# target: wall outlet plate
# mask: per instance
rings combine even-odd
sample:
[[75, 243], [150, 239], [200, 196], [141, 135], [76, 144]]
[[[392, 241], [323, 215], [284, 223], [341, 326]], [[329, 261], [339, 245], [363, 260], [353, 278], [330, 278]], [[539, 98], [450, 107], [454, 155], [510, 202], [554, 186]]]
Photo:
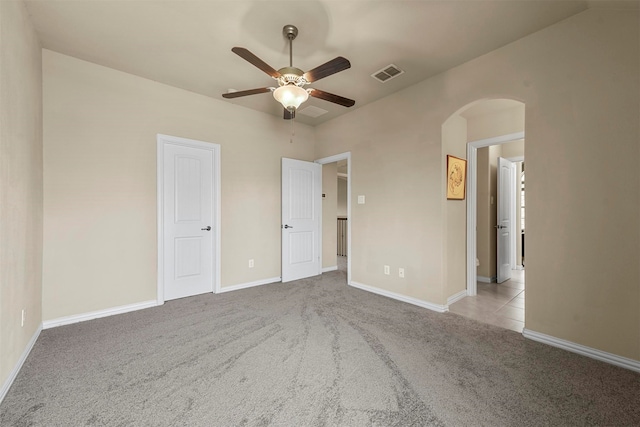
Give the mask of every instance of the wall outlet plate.
[[399, 268], [398, 273], [400, 278], [404, 278], [405, 276], [405, 272], [404, 268]]
[[386, 265], [384, 265], [384, 274], [386, 275], [390, 275], [390, 266]]

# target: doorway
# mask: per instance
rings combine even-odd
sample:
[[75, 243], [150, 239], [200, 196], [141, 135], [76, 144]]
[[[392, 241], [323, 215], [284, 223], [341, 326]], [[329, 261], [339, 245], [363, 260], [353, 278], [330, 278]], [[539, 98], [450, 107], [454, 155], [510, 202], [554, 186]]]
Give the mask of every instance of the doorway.
[[348, 152], [316, 160], [316, 162], [323, 165], [323, 211], [322, 220], [323, 242], [323, 273], [336, 270], [346, 273], [346, 280], [347, 284], [351, 283], [351, 200], [351, 153]]
[[[467, 264], [474, 267], [467, 269], [467, 297], [450, 305], [450, 311], [482, 322], [488, 323], [521, 333], [524, 327], [525, 295], [525, 272], [522, 265], [518, 266], [518, 246], [516, 236], [523, 234], [520, 205], [524, 208], [524, 203], [519, 202], [522, 198], [519, 170], [523, 167], [524, 155], [509, 155], [515, 151], [524, 152], [524, 131], [493, 138], [470, 142], [467, 147], [469, 189], [467, 207]], [[508, 252], [500, 255], [500, 236], [502, 232], [498, 205], [503, 202], [502, 210], [508, 211], [513, 219], [503, 223], [510, 227], [508, 234]], [[499, 175], [498, 171], [501, 158], [514, 169], [514, 173], [507, 174], [512, 181], [505, 191], [514, 192], [511, 194], [502, 194], [498, 182]], [[507, 272], [503, 272], [502, 284], [498, 282], [500, 264], [506, 264]]]
[[[482, 322], [497, 324], [501, 315], [511, 311], [505, 324], [498, 325], [522, 332], [524, 324], [524, 270], [513, 273], [518, 259], [516, 237], [519, 230], [515, 230], [517, 208], [516, 185], [515, 181], [517, 174], [513, 163], [506, 159], [524, 161], [524, 131], [525, 107], [523, 103], [508, 99], [492, 99], [476, 101], [462, 108], [443, 123], [443, 149], [449, 154], [464, 157], [466, 151], [467, 169], [467, 190], [466, 207], [447, 201], [446, 212], [448, 225], [446, 242], [447, 256], [446, 283], [449, 309]], [[507, 204], [503, 196], [501, 210], [503, 216], [498, 224], [498, 181], [499, 173], [504, 177], [509, 176]], [[504, 163], [509, 166], [503, 170], [499, 168], [499, 157], [505, 158]], [[500, 278], [504, 283], [498, 286], [498, 263], [502, 268]], [[498, 236], [502, 242], [499, 262]], [[514, 146], [520, 146], [520, 153], [514, 154]], [[458, 273], [462, 266], [467, 278]], [[462, 233], [462, 228], [466, 222], [466, 233]], [[507, 307], [511, 303], [515, 307]], [[522, 301], [515, 301], [516, 297]]]
[[211, 292], [218, 292], [220, 284], [220, 145], [159, 134], [157, 138], [157, 206], [158, 241], [158, 275], [157, 304], [162, 304], [167, 300], [176, 299]]

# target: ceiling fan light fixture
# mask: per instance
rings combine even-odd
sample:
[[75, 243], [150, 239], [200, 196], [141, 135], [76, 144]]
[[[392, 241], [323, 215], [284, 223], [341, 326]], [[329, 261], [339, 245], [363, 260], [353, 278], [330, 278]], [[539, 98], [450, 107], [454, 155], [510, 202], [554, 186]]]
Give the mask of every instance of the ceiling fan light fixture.
[[282, 104], [284, 108], [290, 111], [294, 111], [304, 102], [308, 99], [309, 96], [308, 91], [294, 84], [286, 84], [288, 85], [281, 86], [274, 90], [273, 95], [276, 100]]
[[232, 52], [236, 54], [277, 81], [279, 87], [275, 89], [271, 87], [265, 87], [235, 92], [223, 93], [222, 98], [230, 99], [269, 92], [273, 92], [273, 97], [285, 108], [283, 117], [286, 121], [294, 118], [296, 111], [309, 96], [347, 107], [351, 107], [355, 104], [354, 100], [349, 99], [314, 88], [304, 89], [306, 85], [352, 67], [350, 63], [346, 58], [340, 56], [306, 72], [293, 66], [293, 54], [292, 41], [296, 38], [298, 31], [294, 25], [288, 25], [283, 28], [283, 34], [289, 42], [289, 66], [276, 70], [245, 48], [239, 47], [232, 48]]

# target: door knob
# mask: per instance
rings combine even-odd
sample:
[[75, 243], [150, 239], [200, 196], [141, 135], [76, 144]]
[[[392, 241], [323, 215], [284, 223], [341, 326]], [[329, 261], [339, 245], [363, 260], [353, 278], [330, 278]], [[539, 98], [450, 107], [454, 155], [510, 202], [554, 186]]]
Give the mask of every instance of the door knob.
[[293, 227], [288, 225], [284, 225], [285, 230], [286, 229], [293, 228]]
[[211, 226], [207, 226], [208, 227], [204, 228], [200, 229], [203, 231], [209, 231], [211, 230]]

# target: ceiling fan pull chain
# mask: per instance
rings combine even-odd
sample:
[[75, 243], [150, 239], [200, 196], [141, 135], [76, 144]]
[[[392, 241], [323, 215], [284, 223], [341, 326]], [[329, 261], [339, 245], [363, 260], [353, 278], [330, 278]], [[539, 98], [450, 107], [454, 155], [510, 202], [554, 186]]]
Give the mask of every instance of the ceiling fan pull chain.
[[291, 123], [291, 132], [290, 143], [293, 143], [293, 140], [295, 136], [295, 131], [294, 126], [295, 116], [293, 116], [290, 121]]

